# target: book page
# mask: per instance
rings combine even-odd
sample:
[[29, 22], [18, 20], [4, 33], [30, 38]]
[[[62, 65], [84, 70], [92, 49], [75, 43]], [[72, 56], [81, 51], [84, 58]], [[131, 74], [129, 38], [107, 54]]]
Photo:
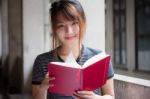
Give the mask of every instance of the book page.
[[67, 58], [65, 62], [65, 63], [69, 64], [73, 64], [71, 65], [75, 68], [80, 68], [81, 66], [77, 63], [75, 58], [74, 57], [73, 53], [71, 51]]
[[110, 55], [108, 55], [104, 52], [103, 52], [101, 53], [100, 53], [92, 57], [85, 62], [82, 68], [85, 68], [94, 63], [105, 58], [106, 57]]
[[72, 52], [71, 51], [67, 58], [65, 62], [52, 62], [50, 63], [55, 64], [67, 67], [77, 68], [81, 68], [81, 67], [76, 61], [74, 57]]

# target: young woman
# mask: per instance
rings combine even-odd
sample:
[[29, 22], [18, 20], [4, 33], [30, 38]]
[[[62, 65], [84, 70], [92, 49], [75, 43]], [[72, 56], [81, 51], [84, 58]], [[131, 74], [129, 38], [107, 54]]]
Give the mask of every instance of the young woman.
[[72, 99], [76, 98], [85, 99], [114, 99], [113, 77], [114, 73], [113, 72], [112, 66], [110, 63], [107, 82], [100, 88], [94, 91], [78, 91], [74, 93], [74, 96], [63, 96], [58, 94], [50, 93], [47, 91], [49, 87], [53, 87], [53, 84], [48, 82], [51, 80], [55, 80], [55, 77], [49, 77], [47, 71], [48, 73], [48, 63], [52, 61], [65, 61], [70, 52], [72, 52], [77, 62], [81, 65], [88, 59], [93, 56], [101, 52], [88, 47], [85, 47], [82, 43], [83, 38], [85, 34], [86, 24], [86, 18], [82, 7], [78, 0], [58, 0], [51, 4], [50, 12], [52, 28], [52, 36], [53, 50], [49, 52], [38, 55], [34, 63], [33, 69], [32, 84], [32, 93], [33, 99]]

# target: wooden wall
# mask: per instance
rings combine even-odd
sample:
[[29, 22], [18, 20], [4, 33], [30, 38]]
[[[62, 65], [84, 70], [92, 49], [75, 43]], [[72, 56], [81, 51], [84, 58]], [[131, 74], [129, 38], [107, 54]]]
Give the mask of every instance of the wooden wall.
[[115, 91], [115, 99], [150, 99], [150, 87], [148, 87], [140, 85], [135, 84], [122, 81], [116, 80], [114, 81]]

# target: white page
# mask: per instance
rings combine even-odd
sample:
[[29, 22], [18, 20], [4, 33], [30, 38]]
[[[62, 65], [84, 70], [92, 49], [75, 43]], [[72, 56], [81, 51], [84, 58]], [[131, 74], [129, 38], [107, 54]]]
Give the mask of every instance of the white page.
[[104, 52], [103, 52], [101, 53], [100, 53], [87, 60], [82, 67], [83, 68], [85, 68], [90, 65], [108, 56], [110, 55], [108, 55]]
[[77, 68], [81, 68], [81, 67], [76, 61], [74, 57], [72, 52], [71, 51], [67, 58], [65, 62], [51, 62], [51, 64], [55, 64], [67, 67]]
[[78, 66], [81, 67], [76, 61], [76, 59], [74, 57], [73, 53], [71, 51], [67, 58], [65, 62], [66, 63], [68, 63], [72, 65], [71, 67], [77, 68]]

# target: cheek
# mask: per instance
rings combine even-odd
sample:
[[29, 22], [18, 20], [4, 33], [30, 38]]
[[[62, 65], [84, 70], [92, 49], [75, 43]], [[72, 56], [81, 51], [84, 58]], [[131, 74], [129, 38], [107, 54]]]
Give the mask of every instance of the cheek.
[[75, 26], [77, 27], [74, 27], [74, 33], [79, 34], [80, 30], [79, 26]]
[[64, 34], [62, 33], [57, 33], [57, 37], [62, 43], [65, 39], [64, 38]]
[[62, 33], [57, 33], [57, 36], [60, 40], [63, 36]]
[[59, 37], [59, 38], [63, 36], [64, 35], [64, 31], [59, 29], [57, 29], [56, 32], [57, 37]]
[[65, 34], [64, 33], [64, 29], [57, 29], [56, 31], [57, 35]]

